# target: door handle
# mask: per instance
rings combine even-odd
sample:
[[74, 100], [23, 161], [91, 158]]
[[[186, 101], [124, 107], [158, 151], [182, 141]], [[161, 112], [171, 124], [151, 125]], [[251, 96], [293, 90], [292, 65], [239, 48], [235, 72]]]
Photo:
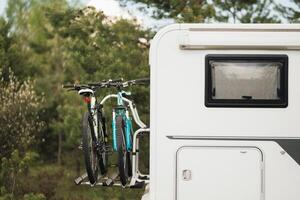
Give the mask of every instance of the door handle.
[[190, 181], [192, 178], [192, 174], [191, 170], [186, 169], [182, 171], [182, 179], [185, 181]]

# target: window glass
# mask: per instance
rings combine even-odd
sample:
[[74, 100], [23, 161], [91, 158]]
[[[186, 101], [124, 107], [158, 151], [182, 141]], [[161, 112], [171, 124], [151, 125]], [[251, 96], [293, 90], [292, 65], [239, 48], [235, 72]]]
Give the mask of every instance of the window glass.
[[288, 106], [288, 55], [282, 55], [240, 54], [208, 54], [205, 59], [205, 68], [206, 73], [205, 80], [205, 105], [208, 107], [273, 107], [284, 108]]
[[212, 89], [212, 99], [239, 99], [243, 100], [256, 99], [273, 100], [280, 99], [280, 71], [282, 64], [278, 62], [229, 62], [231, 61], [221, 62], [211, 61], [210, 65], [212, 69], [211, 71]]

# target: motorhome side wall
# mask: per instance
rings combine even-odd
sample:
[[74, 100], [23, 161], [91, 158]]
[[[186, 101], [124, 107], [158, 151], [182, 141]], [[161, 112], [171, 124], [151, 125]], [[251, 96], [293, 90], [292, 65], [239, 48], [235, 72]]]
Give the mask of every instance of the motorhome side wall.
[[[298, 161], [300, 150], [300, 83], [300, 25], [268, 25], [264, 24], [232, 25], [175, 24], [160, 30], [152, 41], [150, 51], [151, 81], [151, 120], [150, 171], [151, 180], [150, 189], [150, 200], [264, 200], [300, 200], [300, 167]], [[288, 59], [288, 106], [284, 108], [205, 107], [205, 57], [212, 54], [216, 55], [286, 55]]]

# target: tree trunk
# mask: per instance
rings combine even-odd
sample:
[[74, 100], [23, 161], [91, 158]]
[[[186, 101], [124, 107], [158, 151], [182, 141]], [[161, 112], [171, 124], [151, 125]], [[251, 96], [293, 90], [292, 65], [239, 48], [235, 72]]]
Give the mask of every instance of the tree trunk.
[[77, 156], [76, 163], [76, 172], [77, 176], [80, 176], [80, 159], [79, 158], [81, 157]]
[[58, 165], [61, 165], [61, 161], [62, 147], [62, 134], [63, 133], [59, 132], [58, 137], [58, 148], [57, 161]]

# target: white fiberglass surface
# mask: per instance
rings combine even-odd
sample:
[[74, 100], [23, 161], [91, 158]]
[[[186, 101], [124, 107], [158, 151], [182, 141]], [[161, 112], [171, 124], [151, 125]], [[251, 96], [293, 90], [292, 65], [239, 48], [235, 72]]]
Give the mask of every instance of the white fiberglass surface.
[[[231, 196], [227, 199], [243, 199], [249, 193], [251, 200], [258, 199], [258, 195], [262, 193], [258, 186], [261, 185], [259, 181], [258, 161], [255, 151], [245, 153], [236, 152], [241, 156], [240, 161], [237, 155], [231, 157], [229, 152], [223, 156], [212, 156], [212, 150], [207, 157], [207, 152], [199, 150], [193, 153], [197, 154], [198, 159], [188, 151], [182, 151], [178, 157], [179, 162], [177, 168], [174, 153], [179, 148], [183, 146], [259, 146], [265, 154], [265, 196], [265, 200], [280, 200], [285, 199], [298, 200], [300, 196], [299, 186], [300, 180], [299, 165], [275, 142], [252, 139], [254, 138], [300, 138], [299, 123], [300, 101], [299, 78], [300, 70], [299, 66], [300, 60], [299, 51], [295, 50], [284, 51], [285, 45], [300, 45], [299, 33], [294, 30], [300, 26], [291, 25], [230, 25], [233, 29], [245, 26], [255, 31], [234, 31], [202, 30], [200, 24], [182, 24], [164, 29], [151, 43], [150, 61], [151, 69], [151, 128], [150, 163], [151, 185], [150, 200], [199, 199], [204, 199], [202, 190], [209, 199], [214, 193]], [[205, 106], [205, 57], [209, 54], [260, 54], [265, 55], [269, 54], [288, 55], [288, 65], [289, 69], [288, 74], [289, 104], [287, 108], [209, 108]], [[194, 50], [181, 50], [178, 44], [187, 44], [194, 45], [256, 45], [264, 45], [282, 47], [282, 50], [258, 50], [248, 49], [208, 50], [204, 49]], [[251, 140], [238, 141], [218, 140], [205, 140], [197, 139], [202, 137], [235, 138], [250, 138]], [[191, 170], [192, 180], [188, 181], [176, 179], [176, 175], [181, 179], [183, 170]], [[233, 168], [232, 176], [220, 174], [221, 170]], [[280, 29], [283, 31], [272, 31], [256, 30], [256, 26], [265, 29], [271, 27]], [[170, 139], [166, 136], [179, 136], [196, 139], [184, 139], [180, 140]], [[239, 167], [228, 162], [229, 157], [238, 160]], [[215, 184], [221, 184], [222, 193], [216, 188], [214, 182], [219, 177], [223, 177]], [[190, 188], [188, 184], [198, 180], [205, 188], [200, 187], [195, 184]], [[239, 186], [230, 188], [230, 184], [223, 183], [229, 180]], [[210, 189], [211, 193], [205, 190], [208, 186], [207, 182], [211, 185]], [[219, 160], [228, 158], [218, 166]], [[224, 25], [212, 25], [216, 29]], [[198, 32], [189, 28], [200, 28]], [[287, 28], [293, 29], [292, 32], [286, 32]], [[250, 166], [251, 175], [247, 175]], [[273, 92], [275, 88], [274, 84], [271, 88]], [[183, 34], [184, 42], [180, 39]], [[253, 98], [260, 98], [253, 94]], [[274, 92], [270, 97], [275, 97]], [[222, 185], [228, 188], [222, 189]], [[242, 158], [248, 161], [243, 162]], [[205, 173], [205, 169], [210, 173]], [[241, 176], [236, 174], [241, 172]], [[256, 191], [253, 191], [255, 185]], [[216, 164], [212, 164], [215, 160]]]
[[229, 200], [263, 200], [263, 181], [262, 154], [257, 148], [235, 147], [185, 147], [180, 149], [177, 155], [177, 200]]
[[215, 99], [261, 99], [272, 100], [280, 99], [278, 91], [280, 90], [280, 73], [281, 63], [259, 62], [216, 62], [214, 61], [210, 63], [211, 65], [211, 69], [213, 95], [212, 98]]

